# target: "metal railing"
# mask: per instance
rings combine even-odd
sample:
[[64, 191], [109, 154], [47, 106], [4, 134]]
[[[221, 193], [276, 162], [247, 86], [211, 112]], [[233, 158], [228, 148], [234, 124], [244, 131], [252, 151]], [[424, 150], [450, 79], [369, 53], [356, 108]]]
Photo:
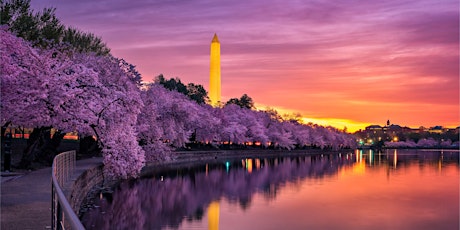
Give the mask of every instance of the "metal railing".
[[69, 152], [64, 152], [56, 156], [53, 161], [52, 172], [52, 189], [51, 193], [52, 195], [51, 199], [52, 219], [52, 229], [68, 229], [83, 230], [85, 229], [81, 222], [69, 203], [64, 193], [62, 188], [65, 187], [72, 177], [75, 170], [76, 162], [76, 151], [67, 151]]

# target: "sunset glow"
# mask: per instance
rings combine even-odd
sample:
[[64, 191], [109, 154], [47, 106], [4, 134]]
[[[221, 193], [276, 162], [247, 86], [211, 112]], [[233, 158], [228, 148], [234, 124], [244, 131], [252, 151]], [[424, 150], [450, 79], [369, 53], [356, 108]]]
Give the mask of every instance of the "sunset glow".
[[222, 101], [247, 93], [257, 104], [301, 113], [304, 121], [333, 126], [350, 131], [361, 129], [370, 124], [383, 124], [389, 119], [392, 123], [412, 127], [441, 125], [447, 127], [459, 127], [459, 2], [454, 0], [391, 0], [382, 2], [368, 1], [244, 1], [218, 2], [205, 0], [191, 1], [71, 1], [44, 0], [32, 2], [32, 7], [37, 10], [52, 6], [56, 8], [56, 13], [63, 23], [95, 34], [101, 37], [111, 49], [113, 54], [135, 65], [145, 80], [149, 81], [161, 73], [167, 78], [178, 77], [184, 82], [192, 82], [209, 87], [209, 41], [214, 33], [218, 33], [221, 46]]

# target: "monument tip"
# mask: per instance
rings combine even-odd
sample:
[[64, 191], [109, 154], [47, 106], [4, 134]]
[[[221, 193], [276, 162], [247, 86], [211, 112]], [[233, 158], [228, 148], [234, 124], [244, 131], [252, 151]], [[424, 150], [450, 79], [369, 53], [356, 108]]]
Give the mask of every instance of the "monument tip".
[[213, 38], [212, 41], [212, 42], [216, 42], [219, 43], [219, 41], [216, 33], [215, 33]]

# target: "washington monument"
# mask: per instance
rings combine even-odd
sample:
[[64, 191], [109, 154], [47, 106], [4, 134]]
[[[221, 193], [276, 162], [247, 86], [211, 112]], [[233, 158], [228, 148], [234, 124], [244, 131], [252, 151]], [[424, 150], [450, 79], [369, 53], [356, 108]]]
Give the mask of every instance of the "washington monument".
[[210, 50], [210, 70], [209, 93], [209, 97], [211, 105], [215, 107], [219, 106], [221, 101], [221, 78], [220, 55], [220, 44], [218, 38], [216, 34], [215, 33], [211, 43]]

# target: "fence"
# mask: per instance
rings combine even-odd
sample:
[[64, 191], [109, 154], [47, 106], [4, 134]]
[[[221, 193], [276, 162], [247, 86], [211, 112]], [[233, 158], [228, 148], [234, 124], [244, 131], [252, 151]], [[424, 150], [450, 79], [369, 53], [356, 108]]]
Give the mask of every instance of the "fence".
[[75, 170], [76, 162], [76, 151], [67, 151], [69, 152], [64, 152], [56, 156], [53, 161], [52, 172], [52, 189], [51, 193], [52, 195], [51, 199], [52, 219], [52, 229], [68, 229], [83, 230], [85, 229], [81, 222], [69, 203], [64, 193], [62, 188], [65, 187], [72, 177]]

